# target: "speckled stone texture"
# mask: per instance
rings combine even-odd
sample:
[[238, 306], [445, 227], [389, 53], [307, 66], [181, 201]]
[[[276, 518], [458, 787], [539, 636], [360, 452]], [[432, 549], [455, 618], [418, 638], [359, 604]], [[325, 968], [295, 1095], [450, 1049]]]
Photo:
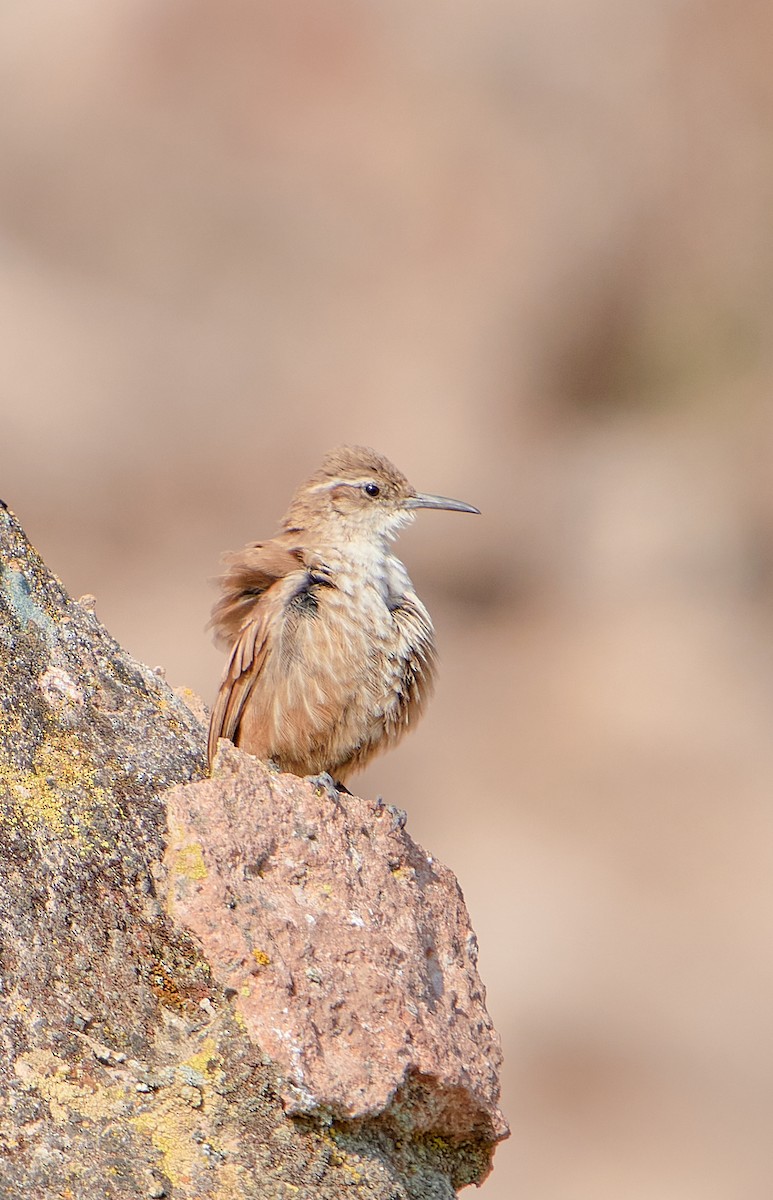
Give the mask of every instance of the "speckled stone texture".
[[415, 844], [388, 809], [351, 795], [334, 800], [323, 789], [289, 775], [277, 775], [259, 761], [222, 741], [213, 778], [174, 789], [168, 796], [170, 912], [200, 941], [217, 981], [230, 990], [248, 1031], [279, 1066], [281, 1091], [290, 1112], [326, 1112], [348, 1121], [389, 1113], [393, 1099], [405, 1116], [404, 1084], [421, 1082], [411, 1103], [411, 1125], [416, 1130], [459, 1139], [480, 1138], [495, 1141], [507, 1131], [497, 1107], [500, 1046], [485, 1007], [484, 992], [476, 969], [477, 945], [454, 874]]
[[[196, 827], [196, 841], [185, 840], [180, 796], [194, 796], [204, 771], [205, 734], [192, 695], [177, 696], [156, 673], [126, 655], [100, 624], [90, 603], [73, 601], [30, 546], [13, 514], [2, 506], [0, 518], [0, 1197], [33, 1196], [42, 1200], [114, 1200], [166, 1196], [181, 1200], [272, 1200], [276, 1197], [329, 1200], [345, 1195], [371, 1200], [440, 1200], [486, 1175], [501, 1125], [486, 1113], [484, 1075], [454, 1066], [460, 1094], [439, 1090], [426, 1063], [382, 1112], [357, 1097], [374, 1094], [375, 1074], [364, 1060], [360, 1080], [353, 1061], [332, 1111], [290, 1117], [281, 1099], [288, 1086], [285, 1068], [258, 1032], [250, 989], [286, 954], [286, 975], [307, 987], [287, 990], [282, 1027], [292, 1035], [302, 1027], [316, 981], [308, 960], [293, 964], [278, 924], [274, 944], [222, 906], [222, 942], [233, 937], [232, 959], [255, 963], [234, 988], [217, 952], [214, 970], [203, 944], [169, 913], [217, 875], [212, 851], [224, 848], [224, 813], [212, 812], [213, 825]], [[434, 873], [422, 852], [384, 831], [378, 844], [396, 846], [386, 873], [411, 905], [419, 881]], [[281, 814], [309, 790], [299, 781], [271, 780]], [[381, 878], [381, 861], [370, 863], [367, 837], [353, 832], [351, 855], [361, 854], [366, 878]], [[319, 808], [340, 838], [362, 800], [344, 814]], [[168, 796], [174, 798], [172, 872], [165, 866]], [[284, 904], [290, 910], [304, 881], [289, 877]], [[332, 876], [352, 872], [352, 858], [344, 869], [338, 859], [317, 866]], [[437, 984], [436, 966], [426, 963], [427, 998]], [[350, 928], [363, 940], [373, 924], [363, 917]], [[420, 978], [411, 963], [407, 1005]], [[456, 983], [462, 1011], [469, 995]], [[301, 831], [297, 845], [314, 843]], [[388, 814], [371, 818], [386, 827]]]

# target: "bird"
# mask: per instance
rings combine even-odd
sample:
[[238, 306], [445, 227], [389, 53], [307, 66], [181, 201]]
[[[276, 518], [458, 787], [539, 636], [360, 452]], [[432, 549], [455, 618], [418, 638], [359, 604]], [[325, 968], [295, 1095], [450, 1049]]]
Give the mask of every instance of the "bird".
[[226, 556], [220, 596], [212, 611], [210, 625], [228, 657], [209, 725], [208, 758], [211, 772], [220, 737], [288, 774], [314, 778], [343, 791], [351, 774], [365, 766], [375, 754], [395, 744], [418, 721], [432, 692], [436, 673], [434, 624], [390, 543], [421, 509], [443, 509], [479, 515], [480, 510], [464, 502], [417, 491], [391, 462], [368, 446], [343, 445], [328, 453], [319, 469], [296, 490], [276, 536]]

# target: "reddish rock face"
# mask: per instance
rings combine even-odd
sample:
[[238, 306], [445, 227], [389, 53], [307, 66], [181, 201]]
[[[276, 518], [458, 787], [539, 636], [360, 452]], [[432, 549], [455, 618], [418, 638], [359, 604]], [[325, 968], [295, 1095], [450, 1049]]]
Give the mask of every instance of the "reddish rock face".
[[476, 969], [477, 945], [455, 876], [412, 841], [389, 810], [352, 795], [336, 802], [307, 782], [271, 772], [261, 762], [222, 743], [213, 778], [174, 789], [168, 796], [170, 837], [167, 855], [170, 913], [197, 937], [219, 983], [229, 990], [248, 1032], [281, 1069], [284, 1100], [290, 1112], [328, 1112], [342, 1120], [385, 1115], [409, 1123], [413, 1133], [435, 1132], [450, 1138], [498, 1141], [508, 1133], [498, 1105], [501, 1049], [485, 1007], [485, 994]]

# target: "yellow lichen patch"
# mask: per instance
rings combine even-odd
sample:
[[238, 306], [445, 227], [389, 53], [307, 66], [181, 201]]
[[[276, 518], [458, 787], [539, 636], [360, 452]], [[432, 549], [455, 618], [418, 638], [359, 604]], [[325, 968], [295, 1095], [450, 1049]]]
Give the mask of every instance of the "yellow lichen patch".
[[197, 1052], [185, 1059], [181, 1066], [199, 1074], [202, 1078], [207, 1077], [219, 1081], [224, 1077], [221, 1068], [222, 1059], [217, 1051], [213, 1038], [206, 1038]]
[[8, 773], [3, 771], [3, 780], [26, 825], [44, 823], [57, 833], [62, 833], [65, 827], [64, 814], [64, 798], [46, 780], [32, 772], [14, 772], [9, 780]]
[[201, 881], [207, 878], [208, 872], [204, 859], [201, 843], [191, 843], [180, 848], [175, 855], [172, 868], [175, 873], [193, 881]]
[[31, 771], [20, 771], [7, 764], [0, 764], [0, 780], [8, 789], [25, 824], [32, 827], [45, 824], [55, 833], [69, 832], [75, 839], [87, 837], [90, 817], [105, 799], [104, 790], [96, 784], [94, 764], [76, 734], [71, 731], [52, 730], [48, 733], [34, 757]]
[[85, 751], [79, 737], [71, 731], [56, 731], [49, 734], [39, 748], [34, 760], [35, 773], [54, 779], [56, 788], [66, 792], [78, 789], [94, 790], [95, 772], [93, 763]]
[[[155, 1096], [147, 1110], [132, 1118], [132, 1125], [150, 1141], [160, 1156], [160, 1168], [175, 1186], [188, 1185], [201, 1170], [218, 1172], [218, 1190], [214, 1194], [225, 1198], [240, 1194], [236, 1183], [243, 1177], [243, 1169], [226, 1159], [238, 1149], [238, 1138], [228, 1135], [227, 1104], [214, 1088], [205, 1083], [201, 1087], [201, 1103], [190, 1104], [190, 1085], [183, 1083]], [[197, 1064], [205, 1071], [219, 1060], [211, 1039], [207, 1039], [202, 1050], [181, 1066]], [[201, 1113], [204, 1107], [208, 1111], [207, 1128], [219, 1128], [226, 1142], [202, 1140]]]
[[258, 949], [252, 949], [252, 955], [258, 965], [264, 967], [270, 965], [271, 961], [270, 956], [265, 951]]
[[351, 1183], [361, 1183], [364, 1177], [362, 1171], [352, 1164], [361, 1162], [358, 1156], [347, 1151], [339, 1143], [339, 1132], [333, 1127], [321, 1135], [322, 1141], [326, 1143], [330, 1150], [330, 1162], [332, 1166], [344, 1170], [349, 1174]]
[[63, 1124], [74, 1115], [93, 1120], [115, 1117], [128, 1106], [127, 1092], [125, 1086], [119, 1084], [106, 1087], [99, 1086], [93, 1078], [79, 1075], [49, 1051], [37, 1050], [20, 1055], [14, 1062], [14, 1069], [26, 1090], [35, 1091], [47, 1101], [52, 1119], [56, 1124]]
[[152, 1105], [149, 1110], [134, 1117], [131, 1122], [137, 1131], [148, 1138], [161, 1157], [161, 1168], [175, 1187], [190, 1182], [193, 1171], [200, 1163], [200, 1146], [192, 1138], [198, 1127], [199, 1119], [197, 1111], [186, 1104], [182, 1098], [170, 1096]]
[[[177, 1068], [177, 1081], [170, 1087], [165, 1087], [141, 1100], [129, 1080], [103, 1087], [93, 1075], [79, 1066], [70, 1066], [50, 1051], [36, 1050], [22, 1054], [14, 1061], [14, 1071], [24, 1089], [38, 1094], [47, 1102], [52, 1120], [58, 1126], [73, 1119], [98, 1122], [118, 1121], [133, 1128], [137, 1136], [150, 1142], [160, 1157], [159, 1166], [175, 1186], [185, 1186], [200, 1172], [216, 1173], [215, 1187], [209, 1192], [215, 1200], [230, 1200], [240, 1194], [245, 1177], [245, 1168], [233, 1160], [239, 1151], [239, 1133], [228, 1122], [228, 1105], [216, 1089], [225, 1077], [214, 1039], [206, 1038], [199, 1049]], [[218, 1143], [202, 1139], [201, 1113], [207, 1111], [207, 1129], [219, 1129]], [[193, 1088], [186, 1080], [191, 1071], [201, 1078], [200, 1088]], [[144, 1111], [136, 1113], [137, 1103], [143, 1103]]]

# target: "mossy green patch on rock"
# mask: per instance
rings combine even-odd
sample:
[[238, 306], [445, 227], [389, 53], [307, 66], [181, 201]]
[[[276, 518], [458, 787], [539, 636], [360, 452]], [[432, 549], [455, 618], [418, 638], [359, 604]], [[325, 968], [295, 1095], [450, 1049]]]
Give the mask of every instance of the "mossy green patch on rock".
[[11, 559], [0, 566], [0, 588], [6, 594], [11, 607], [24, 629], [31, 623], [39, 629], [46, 642], [51, 644], [55, 637], [55, 622], [51, 614], [38, 603], [34, 586], [34, 580], [29, 580], [24, 561]]

